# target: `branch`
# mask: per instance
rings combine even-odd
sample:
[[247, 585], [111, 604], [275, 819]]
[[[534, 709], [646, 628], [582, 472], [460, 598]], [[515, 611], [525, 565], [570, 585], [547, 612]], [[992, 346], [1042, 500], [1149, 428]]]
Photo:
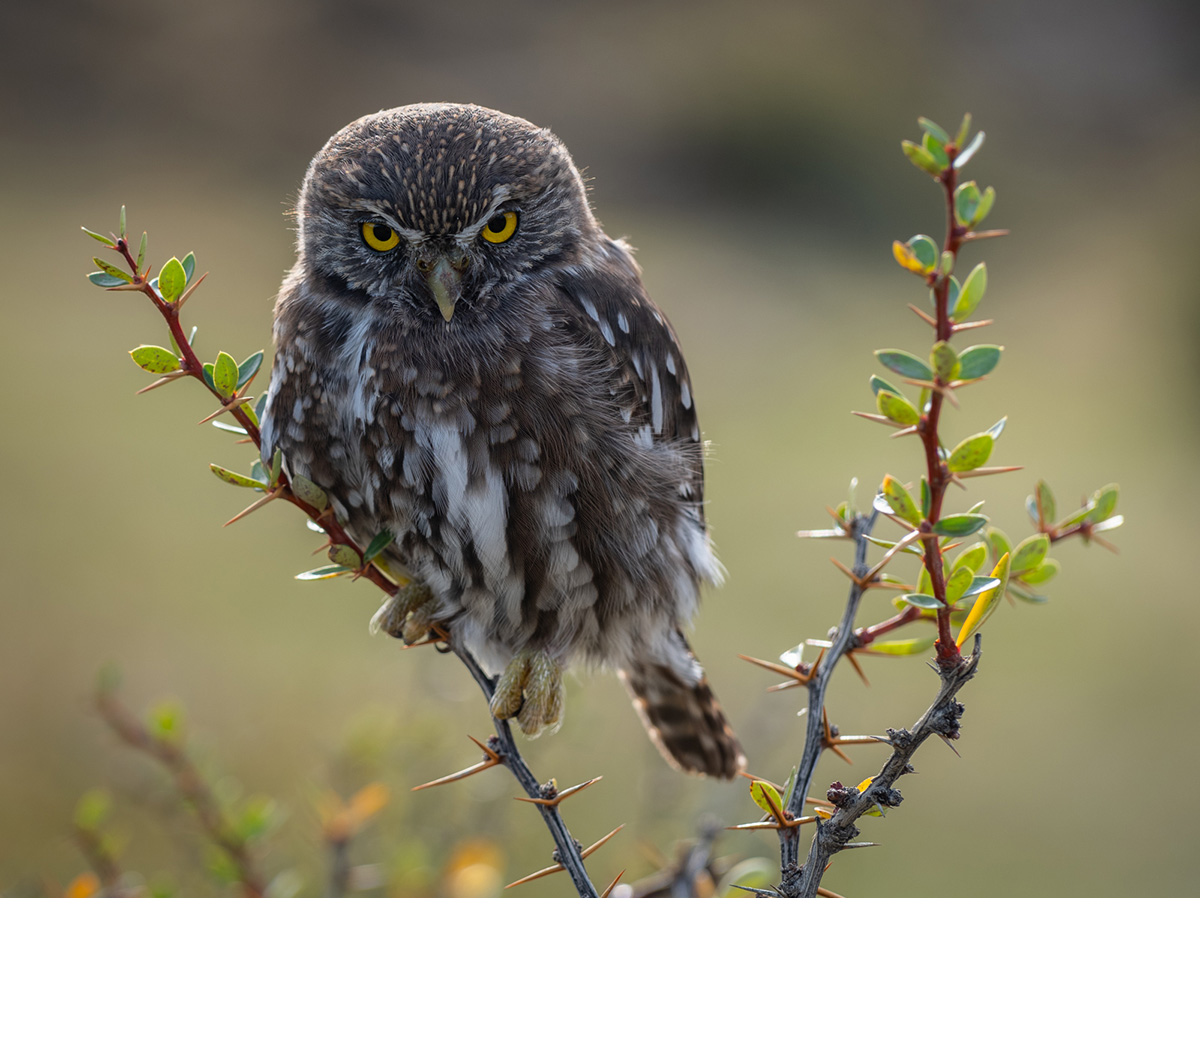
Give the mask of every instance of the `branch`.
[[[829, 680], [840, 658], [857, 645], [854, 627], [859, 605], [866, 589], [856, 581], [851, 583], [846, 606], [829, 648], [808, 684], [808, 708], [805, 746], [791, 791], [785, 801], [785, 811], [797, 816], [803, 811], [804, 801], [815, 773], [817, 763], [825, 747], [824, 707], [825, 695]], [[869, 570], [867, 559], [869, 544], [868, 539], [880, 514], [874, 509], [869, 516], [856, 515], [848, 525], [848, 532], [855, 542], [855, 558], [853, 572], [857, 579], [865, 578]], [[785, 880], [798, 869], [800, 830], [798, 826], [785, 826], [779, 830], [781, 853], [781, 870]]]
[[859, 832], [854, 823], [877, 806], [897, 807], [903, 798], [891, 787], [899, 777], [913, 771], [910, 760], [920, 746], [932, 735], [939, 735], [948, 740], [958, 738], [959, 720], [963, 710], [956, 697], [961, 688], [974, 676], [981, 656], [981, 635], [976, 633], [972, 655], [957, 665], [935, 667], [943, 682], [935, 702], [910, 730], [887, 731], [893, 754], [864, 791], [833, 784], [827, 796], [837, 809], [830, 819], [820, 821], [810, 847], [808, 859], [795, 878], [781, 885], [781, 893], [787, 896], [810, 898], [818, 894], [821, 880], [832, 857], [847, 847]]

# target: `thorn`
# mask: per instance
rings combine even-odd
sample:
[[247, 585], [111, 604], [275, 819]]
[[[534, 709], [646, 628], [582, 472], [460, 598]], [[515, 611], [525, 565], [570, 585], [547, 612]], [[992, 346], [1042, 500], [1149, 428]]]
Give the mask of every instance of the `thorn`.
[[822, 716], [824, 728], [823, 743], [824, 747], [831, 750], [849, 765], [854, 763], [839, 747], [836, 741], [837, 737], [832, 732], [830, 725], [827, 708], [822, 708]]
[[901, 424], [885, 416], [876, 414], [863, 412], [854, 410], [850, 414], [894, 428], [902, 428]]
[[598, 776], [583, 783], [558, 791], [554, 797], [548, 798], [516, 797], [515, 800], [542, 805], [548, 807], [557, 807], [563, 800], [579, 792], [603, 778], [603, 776]]
[[762, 889], [754, 887], [736, 884], [731, 884], [730, 887], [748, 892], [760, 897], [778, 898], [782, 897], [778, 892], [767, 889]]
[[486, 755], [484, 760], [479, 763], [461, 771], [411, 788], [410, 793], [459, 780], [489, 769], [503, 763], [503, 757], [498, 753], [472, 736], [468, 736]]
[[800, 670], [759, 659], [748, 655], [739, 654], [739, 658], [783, 676], [789, 677], [802, 684], [807, 684], [811, 678], [811, 671], [807, 676]]
[[780, 684], [769, 686], [766, 690], [767, 693], [771, 693], [778, 692], [792, 688], [801, 686], [801, 682], [797, 680], [790, 681], [786, 681]]
[[973, 231], [969, 231], [962, 235], [963, 241], [995, 238], [1005, 236], [1009, 234], [1009, 230], [1005, 229], [991, 229], [993, 230]]
[[751, 780], [751, 782], [764, 782], [771, 786], [777, 791], [782, 791], [782, 787], [778, 784], [761, 776], [754, 775], [744, 770], [739, 770], [737, 773], [738, 776]]
[[277, 489], [270, 492], [249, 506], [226, 522], [222, 527], [227, 527], [240, 520], [279, 497], [282, 493], [282, 489]]
[[838, 899], [846, 898], [827, 889], [818, 887], [816, 893], [818, 897]]
[[[505, 885], [506, 890], [558, 872], [562, 872], [565, 868], [560, 862]], [[625, 827], [623, 823], [612, 831], [590, 846], [580, 852], [580, 858], [586, 858], [614, 836], [618, 832]]]
[[937, 324], [936, 320], [911, 303], [907, 307], [932, 327], [936, 328]]
[[170, 373], [142, 388], [138, 390], [136, 396], [165, 385], [191, 373], [181, 368], [180, 370]]
[[853, 843], [842, 845], [842, 850], [846, 850], [856, 848], [864, 848], [881, 846], [880, 842], [860, 842], [858, 843]]
[[1016, 471], [1023, 469], [1023, 466], [997, 466], [993, 467], [985, 466], [977, 469], [965, 471], [954, 475], [961, 479], [993, 475]]
[[870, 686], [870, 682], [865, 673], [859, 664], [853, 652], [847, 650], [845, 654], [847, 659], [862, 681], [865, 686]]
[[601, 894], [600, 898], [608, 898], [610, 894], [626, 871], [623, 869], [613, 880]]
[[849, 578], [860, 588], [865, 588], [867, 583], [866, 579], [857, 577], [851, 569], [847, 567], [835, 558], [830, 558], [832, 563]]
[[961, 758], [961, 756], [951, 742], [947, 737], [943, 735], [938, 735], [942, 740], [955, 754]]
[[946, 397], [956, 408], [960, 408], [960, 404], [948, 385], [940, 385], [933, 381], [913, 379], [904, 379], [903, 381], [907, 384], [926, 389], [939, 393]]
[[176, 311], [182, 306], [208, 275], [207, 271], [194, 281], [185, 291], [175, 303]]
[[995, 322], [991, 319], [980, 320], [980, 321], [967, 322], [952, 325], [952, 333], [957, 333], [961, 331], [980, 328], [992, 325]]
[[797, 819], [785, 820], [783, 824], [767, 821], [729, 826], [725, 827], [726, 830], [749, 830], [768, 829], [777, 831], [783, 828], [791, 828], [817, 821], [818, 817], [814, 816], [805, 816]]
[[891, 438], [894, 439], [914, 434], [918, 432], [918, 427], [914, 425], [900, 429], [891, 435]]
[[198, 425], [202, 425], [213, 420], [222, 414], [233, 410], [254, 399], [250, 397], [234, 397], [230, 401], [199, 422]]

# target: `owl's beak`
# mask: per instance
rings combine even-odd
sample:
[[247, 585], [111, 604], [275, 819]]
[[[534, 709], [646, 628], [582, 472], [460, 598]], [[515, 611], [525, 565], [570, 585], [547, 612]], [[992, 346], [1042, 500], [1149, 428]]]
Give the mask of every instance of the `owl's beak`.
[[446, 322], [450, 322], [462, 290], [462, 266], [455, 266], [448, 257], [442, 256], [437, 259], [432, 266], [425, 271], [426, 283]]

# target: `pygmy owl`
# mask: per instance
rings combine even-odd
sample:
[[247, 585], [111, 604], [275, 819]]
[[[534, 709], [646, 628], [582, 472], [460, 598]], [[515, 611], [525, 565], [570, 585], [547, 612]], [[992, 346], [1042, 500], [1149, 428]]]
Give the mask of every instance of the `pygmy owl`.
[[580, 174], [557, 137], [523, 120], [473, 105], [420, 104], [364, 116], [333, 136], [308, 168], [298, 205], [298, 259], [280, 289], [275, 316], [276, 353], [262, 429], [264, 459], [280, 448], [288, 476], [302, 475], [324, 489], [338, 518], [362, 547], [385, 529], [395, 538], [385, 555], [394, 574], [410, 581], [375, 618], [389, 633], [413, 640], [436, 622], [491, 675], [499, 675], [491, 710], [533, 735], [561, 720], [564, 665], [576, 659], [618, 670], [653, 741], [670, 763], [686, 771], [731, 778], [745, 758], [681, 629], [696, 610], [700, 584], [719, 577], [704, 518], [702, 445], [688, 372], [670, 325], [648, 296], [628, 246], [606, 236], [591, 212]]

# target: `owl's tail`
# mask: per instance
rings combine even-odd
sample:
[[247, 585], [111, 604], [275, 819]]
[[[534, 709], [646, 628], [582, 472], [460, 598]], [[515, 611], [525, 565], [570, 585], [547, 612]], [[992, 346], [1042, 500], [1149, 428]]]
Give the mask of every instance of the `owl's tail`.
[[746, 760], [740, 745], [685, 638], [676, 631], [665, 649], [649, 653], [619, 672], [649, 735], [668, 763], [682, 771], [726, 779], [732, 778], [745, 766]]

